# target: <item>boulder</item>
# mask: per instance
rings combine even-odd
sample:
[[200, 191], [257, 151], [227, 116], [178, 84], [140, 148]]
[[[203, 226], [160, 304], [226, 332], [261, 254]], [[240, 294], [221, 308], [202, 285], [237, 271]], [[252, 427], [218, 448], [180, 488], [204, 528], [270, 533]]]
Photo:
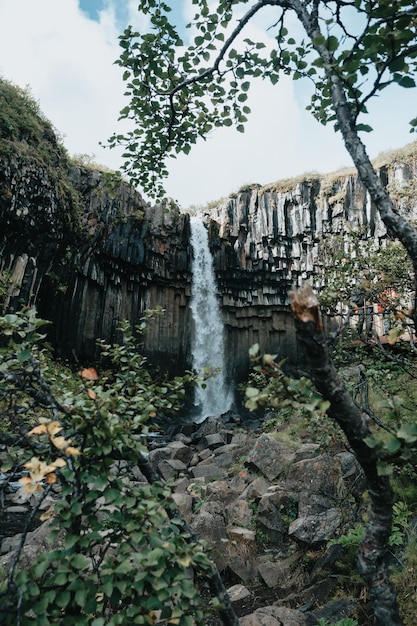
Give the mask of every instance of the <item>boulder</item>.
[[331, 538], [342, 523], [342, 516], [339, 510], [333, 508], [323, 513], [298, 518], [290, 523], [288, 534], [305, 543], [310, 544], [327, 541]]
[[266, 493], [261, 498], [258, 505], [256, 525], [267, 535], [268, 542], [275, 543], [280, 543], [284, 537], [285, 529], [281, 513], [282, 498], [281, 494], [273, 493]]
[[295, 454], [289, 447], [264, 434], [256, 442], [249, 454], [247, 463], [256, 467], [268, 480], [273, 481], [284, 473], [287, 469], [289, 465], [293, 462]]
[[307, 626], [306, 617], [300, 611], [283, 607], [271, 606], [267, 606], [258, 609], [253, 613], [240, 618], [240, 626]]

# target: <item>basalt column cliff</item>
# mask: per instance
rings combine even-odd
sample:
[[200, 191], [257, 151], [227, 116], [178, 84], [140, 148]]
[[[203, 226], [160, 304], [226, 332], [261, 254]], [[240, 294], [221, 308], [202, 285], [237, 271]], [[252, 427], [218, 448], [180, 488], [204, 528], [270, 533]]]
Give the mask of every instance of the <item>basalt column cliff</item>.
[[[324, 177], [306, 176], [298, 181], [288, 181], [262, 187], [256, 185], [242, 190], [210, 211], [210, 229], [227, 332], [228, 353], [236, 355], [233, 363], [238, 377], [243, 371], [248, 347], [258, 341], [261, 350], [287, 357], [294, 362], [299, 358], [292, 318], [289, 308], [289, 293], [293, 287], [300, 285], [307, 280], [319, 287], [324, 264], [331, 262], [332, 245], [340, 246], [341, 237], [350, 229], [360, 230], [364, 236], [382, 243], [387, 237], [386, 230], [362, 185], [354, 173], [342, 173]], [[387, 184], [391, 178], [401, 187], [415, 180], [415, 168], [404, 164], [395, 168], [381, 167], [380, 174]]]
[[153, 360], [171, 371], [185, 368], [189, 363], [190, 315], [188, 305], [190, 286], [189, 218], [163, 206], [148, 207], [137, 192], [123, 182], [108, 188], [108, 176], [92, 169], [72, 166], [67, 170], [66, 179], [74, 207], [73, 223], [68, 224], [69, 203], [66, 195], [62, 196], [41, 164], [18, 161], [10, 167], [0, 166], [1, 189], [0, 216], [2, 225], [0, 266], [3, 278], [4, 301], [7, 311], [16, 310], [21, 304], [36, 305], [40, 316], [53, 322], [49, 334], [58, 354], [83, 363], [92, 362], [97, 356], [97, 337], [111, 342], [120, 338], [117, 330], [123, 319], [138, 325], [147, 310], [163, 308], [166, 313], [157, 316], [150, 322], [144, 339], [146, 351]]
[[[22, 305], [36, 305], [41, 317], [51, 320], [50, 338], [58, 354], [86, 365], [97, 357], [97, 337], [110, 342], [118, 339], [118, 325], [126, 319], [134, 326], [139, 323], [146, 310], [160, 307], [166, 311], [152, 320], [144, 337], [144, 350], [151, 360], [172, 373], [190, 368], [192, 327], [190, 311], [191, 257], [189, 217], [169, 201], [153, 207], [145, 203], [138, 192], [112, 174], [72, 162], [57, 140], [51, 126], [26, 96], [0, 80], [0, 195], [0, 303], [3, 311], [15, 310]], [[297, 360], [297, 349], [288, 298], [289, 290], [307, 280], [319, 283], [322, 266], [328, 262], [329, 242], [349, 228], [362, 228], [365, 236], [381, 241], [386, 237], [386, 232], [355, 173], [345, 172], [326, 177], [312, 176], [262, 187], [256, 185], [242, 190], [212, 208], [204, 216], [208, 228], [225, 328], [227, 369], [236, 380], [246, 374], [249, 366], [248, 351], [252, 343], [259, 342], [261, 350]], [[392, 157], [378, 171], [405, 210], [414, 211], [416, 205], [417, 149], [414, 143], [404, 155]]]

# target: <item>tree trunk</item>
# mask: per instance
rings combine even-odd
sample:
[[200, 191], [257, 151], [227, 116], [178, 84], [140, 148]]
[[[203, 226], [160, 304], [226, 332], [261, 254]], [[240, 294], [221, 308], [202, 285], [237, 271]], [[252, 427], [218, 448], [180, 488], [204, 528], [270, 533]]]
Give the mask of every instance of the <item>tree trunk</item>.
[[365, 474], [370, 500], [369, 518], [363, 539], [358, 550], [358, 569], [369, 588], [377, 626], [401, 626], [402, 622], [399, 615], [395, 591], [389, 579], [386, 557], [388, 540], [391, 534], [393, 494], [388, 477], [378, 475], [377, 467], [378, 457], [377, 453], [366, 445], [364, 440], [370, 433], [361, 412], [354, 402], [339, 376], [331, 360], [323, 327], [318, 300], [311, 287], [307, 285], [290, 294], [292, 307], [298, 336], [304, 348], [309, 374], [317, 389], [330, 404], [328, 415], [335, 420], [342, 429]]

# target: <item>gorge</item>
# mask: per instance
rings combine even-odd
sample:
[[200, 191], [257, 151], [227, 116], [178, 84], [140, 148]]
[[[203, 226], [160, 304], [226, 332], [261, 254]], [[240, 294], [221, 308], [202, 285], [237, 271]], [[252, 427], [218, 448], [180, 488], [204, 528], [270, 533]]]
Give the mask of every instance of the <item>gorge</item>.
[[[48, 123], [36, 112], [36, 132], [22, 116], [16, 121], [13, 132], [3, 128], [0, 153], [0, 263], [3, 309], [9, 311], [24, 305], [37, 307], [40, 316], [52, 321], [48, 336], [58, 355], [86, 366], [97, 358], [96, 340], [117, 341], [120, 321], [128, 320], [134, 328], [148, 310], [163, 308], [165, 314], [156, 316], [149, 323], [143, 347], [150, 361], [173, 373], [192, 368], [191, 264], [192, 258], [190, 216], [169, 199], [151, 207], [130, 185], [108, 172], [69, 159]], [[354, 170], [325, 175], [310, 174], [264, 186], [250, 185], [200, 211], [206, 224], [220, 299], [220, 308], [223, 319], [227, 377], [241, 381], [249, 370], [248, 349], [258, 342], [261, 350], [297, 361], [299, 353], [289, 306], [289, 290], [307, 280], [319, 285], [322, 268], [330, 262], [343, 234], [355, 229], [382, 246], [388, 236], [385, 228]], [[411, 144], [402, 151], [384, 155], [378, 165], [379, 174], [403, 210], [412, 213], [416, 211], [417, 144]]]

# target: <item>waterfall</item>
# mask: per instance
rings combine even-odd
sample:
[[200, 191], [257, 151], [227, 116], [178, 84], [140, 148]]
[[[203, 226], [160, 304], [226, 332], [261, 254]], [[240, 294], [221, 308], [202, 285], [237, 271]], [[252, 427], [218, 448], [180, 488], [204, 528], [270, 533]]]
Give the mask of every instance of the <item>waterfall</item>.
[[233, 394], [228, 386], [226, 378], [224, 352], [223, 323], [221, 317], [221, 312], [216, 293], [216, 282], [213, 267], [213, 260], [209, 247], [208, 232], [202, 220], [196, 217], [191, 217], [191, 244], [193, 252], [191, 295], [191, 308], [194, 325], [192, 349], [193, 365], [193, 370], [200, 374], [204, 374], [207, 369], [219, 371], [205, 382], [205, 387], [199, 386], [195, 388], [194, 404], [196, 413], [194, 421], [199, 422], [211, 415], [218, 415], [229, 410], [233, 403]]

